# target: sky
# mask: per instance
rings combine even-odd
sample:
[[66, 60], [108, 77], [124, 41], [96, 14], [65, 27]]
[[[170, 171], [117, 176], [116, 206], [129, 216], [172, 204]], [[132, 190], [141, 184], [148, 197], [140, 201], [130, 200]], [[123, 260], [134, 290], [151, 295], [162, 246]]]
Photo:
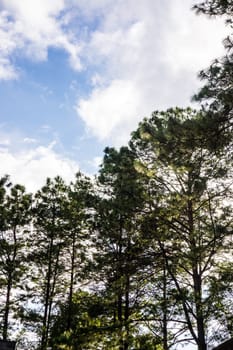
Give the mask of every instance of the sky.
[[196, 74], [224, 53], [222, 42], [227, 33], [223, 21], [198, 16], [190, 9], [196, 1], [188, 0], [25, 0], [0, 0], [0, 175], [9, 174], [13, 182], [23, 184], [30, 192], [39, 189], [45, 182], [45, 178], [60, 175], [67, 181], [71, 181], [78, 170], [91, 175], [96, 174], [106, 146], [120, 147], [127, 144], [130, 134], [144, 117], [149, 117], [154, 110], [163, 110], [174, 106], [186, 107], [191, 105], [190, 99], [201, 85]]

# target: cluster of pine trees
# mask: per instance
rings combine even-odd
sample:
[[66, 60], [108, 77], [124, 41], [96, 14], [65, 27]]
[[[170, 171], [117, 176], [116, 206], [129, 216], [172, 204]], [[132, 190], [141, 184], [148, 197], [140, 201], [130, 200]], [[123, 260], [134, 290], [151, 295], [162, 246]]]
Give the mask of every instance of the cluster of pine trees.
[[[194, 98], [202, 103], [200, 110], [174, 108], [163, 112], [155, 111], [150, 118], [143, 120], [132, 134], [128, 146], [118, 149], [106, 148], [100, 171], [94, 180], [78, 172], [74, 182], [67, 184], [59, 177], [48, 179], [45, 185], [34, 195], [27, 193], [23, 185], [13, 185], [7, 175], [0, 180], [0, 331], [2, 339], [8, 339], [17, 333], [22, 348], [44, 350], [48, 349], [85, 350], [163, 350], [174, 349], [181, 344], [195, 344], [198, 350], [206, 350], [208, 345], [233, 335], [233, 277], [232, 235], [233, 227], [232, 204], [232, 177], [233, 49], [232, 38], [225, 39], [226, 55], [212, 64], [207, 70], [199, 74], [206, 84]], [[233, 4], [227, 0], [207, 0], [194, 8], [208, 15], [224, 15], [228, 25], [232, 27]]]

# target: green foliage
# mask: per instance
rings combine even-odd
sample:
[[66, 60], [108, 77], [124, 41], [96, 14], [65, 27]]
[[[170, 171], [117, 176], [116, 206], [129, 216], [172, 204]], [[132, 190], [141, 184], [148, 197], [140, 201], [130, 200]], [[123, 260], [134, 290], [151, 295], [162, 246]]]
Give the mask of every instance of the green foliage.
[[[8, 175], [0, 178], [0, 289], [1, 293], [0, 322], [1, 336], [6, 339], [17, 320], [21, 318], [20, 333], [22, 347], [36, 348], [35, 344], [25, 340], [24, 331], [35, 332], [39, 340], [37, 349], [44, 350], [49, 346], [54, 350], [64, 349], [68, 350], [162, 350], [175, 349], [180, 343], [195, 342], [199, 350], [206, 350], [206, 343], [233, 336], [232, 231], [232, 181], [233, 51], [233, 41], [230, 35], [223, 41], [227, 53], [200, 73], [200, 77], [206, 83], [193, 98], [201, 103], [201, 110], [171, 108], [166, 111], [155, 111], [149, 119], [145, 118], [133, 133], [128, 147], [122, 147], [118, 150], [107, 146], [98, 177], [92, 181], [81, 173], [77, 174], [74, 182], [67, 185], [61, 177], [47, 180], [45, 185], [33, 197], [20, 185], [12, 185]], [[222, 16], [232, 30], [233, 3], [228, 0], [207, 0], [194, 6], [194, 11], [211, 16]], [[89, 292], [82, 290], [83, 285]]]
[[[24, 187], [18, 184], [13, 186], [8, 180], [8, 176], [1, 179], [0, 202], [0, 286], [2, 293], [4, 296], [1, 309], [2, 319], [1, 325], [3, 340], [8, 337], [10, 326], [10, 316], [17, 316], [17, 312], [20, 307], [19, 301], [16, 299], [22, 298], [22, 290], [21, 285], [25, 276], [27, 268], [26, 251], [26, 237], [28, 237], [28, 226], [31, 216], [31, 195], [26, 193]], [[13, 297], [13, 288], [18, 290], [16, 294], [14, 291], [15, 297]]]
[[182, 305], [184, 317], [192, 337], [202, 349], [206, 349], [204, 332], [206, 325], [211, 318], [207, 304], [211, 305], [213, 296], [206, 291], [206, 273], [214, 270], [215, 257], [223, 251], [231, 220], [230, 216], [219, 210], [219, 206], [231, 195], [228, 180], [230, 176], [228, 154], [225, 158], [224, 153], [228, 148], [222, 148], [221, 155], [213, 152], [205, 133], [200, 131], [204, 118], [204, 113], [176, 108], [170, 109], [166, 112], [155, 112], [150, 119], [145, 119], [139, 126], [138, 130], [133, 133], [130, 145], [137, 158], [136, 170], [141, 163], [139, 171], [148, 177], [148, 181], [156, 190], [153, 195], [149, 198], [147, 214], [143, 219], [142, 230], [148, 230], [150, 238], [154, 236], [154, 246], [158, 246], [158, 252], [163, 256], [167, 271], [173, 281], [177, 295], [176, 300]]
[[233, 5], [231, 1], [229, 0], [207, 0], [203, 2], [194, 6], [194, 8], [197, 12], [198, 13], [203, 13], [212, 16], [227, 16], [231, 17], [233, 13]]
[[[221, 58], [217, 59], [206, 69], [201, 71], [199, 75], [200, 79], [205, 81], [205, 85], [200, 90], [194, 97], [194, 100], [202, 102], [202, 108], [206, 110], [205, 125], [206, 123], [210, 141], [212, 140], [212, 146], [215, 150], [232, 143], [232, 118], [233, 106], [232, 102], [233, 84], [233, 55], [232, 50], [233, 44], [232, 33], [224, 40], [224, 45], [227, 53]], [[233, 8], [232, 1], [224, 0], [207, 0], [193, 7], [199, 13], [203, 13], [212, 16], [223, 16], [226, 22], [232, 30], [232, 20]]]
[[110, 345], [109, 338], [114, 339], [113, 335], [116, 329], [112, 322], [111, 312], [109, 314], [108, 300], [99, 295], [82, 291], [80, 290], [74, 294], [72, 303], [73, 303], [70, 329], [66, 330], [66, 320], [68, 316], [67, 313], [69, 310], [69, 303], [65, 304], [61, 304], [59, 313], [53, 326], [51, 334], [51, 346], [55, 349], [64, 349], [69, 348], [70, 350], [75, 349], [93, 349], [101, 347], [101, 349], [108, 349], [108, 345], [112, 350], [113, 340]]
[[[155, 111], [151, 117], [142, 121], [132, 136], [129, 146], [118, 149], [106, 148], [98, 178], [94, 182], [78, 172], [74, 182], [67, 185], [62, 178], [48, 179], [45, 185], [31, 198], [20, 185], [12, 186], [7, 176], [0, 181], [0, 225], [1, 229], [0, 248], [0, 287], [6, 301], [2, 309], [2, 333], [4, 338], [8, 335], [10, 317], [20, 317], [25, 330], [36, 332], [39, 340], [38, 349], [45, 350], [49, 345], [55, 350], [62, 349], [103, 350], [172, 349], [179, 343], [196, 342], [199, 350], [206, 350], [206, 331], [212, 340], [217, 326], [221, 325], [221, 331], [224, 336], [232, 333], [232, 297], [231, 269], [228, 261], [232, 247], [229, 243], [232, 232], [231, 181], [232, 151], [229, 139], [209, 137], [208, 130], [215, 132], [220, 124], [210, 124], [208, 112], [174, 108], [163, 112]], [[21, 285], [19, 300], [13, 299], [12, 290]], [[89, 292], [80, 289], [83, 284]]]

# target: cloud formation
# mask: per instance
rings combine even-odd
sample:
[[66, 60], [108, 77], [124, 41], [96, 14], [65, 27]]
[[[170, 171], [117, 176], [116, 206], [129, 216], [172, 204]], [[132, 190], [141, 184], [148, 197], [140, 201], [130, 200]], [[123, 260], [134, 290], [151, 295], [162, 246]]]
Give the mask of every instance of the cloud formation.
[[83, 70], [89, 85], [85, 93], [74, 102], [78, 117], [82, 119], [89, 134], [102, 141], [117, 145], [126, 142], [130, 132], [135, 128], [142, 117], [147, 116], [155, 109], [163, 109], [176, 105], [184, 106], [189, 104], [191, 95], [196, 92], [198, 85], [196, 77], [198, 71], [208, 65], [212, 59], [222, 54], [221, 41], [226, 33], [223, 23], [215, 20], [211, 21], [202, 16], [196, 16], [191, 10], [191, 6], [197, 1], [189, 0], [125, 0], [32, 0], [0, 0], [0, 79], [10, 80], [19, 77], [21, 67], [17, 67], [15, 57], [22, 56], [35, 61], [47, 60], [49, 47], [59, 48], [67, 52], [71, 67], [77, 71]]
[[191, 96], [199, 86], [196, 77], [198, 71], [208, 65], [212, 59], [223, 53], [221, 42], [226, 33], [225, 29], [222, 23], [196, 16], [191, 10], [192, 1], [183, 0], [163, 1], [162, 7], [160, 1], [149, 0], [139, 1], [125, 0], [127, 1], [112, 1], [111, 5], [102, 15], [101, 25], [92, 32], [90, 39], [86, 46], [90, 62], [96, 67], [97, 72], [100, 66], [102, 74], [98, 85], [98, 80], [94, 79], [96, 83], [90, 94], [77, 102], [77, 111], [91, 133], [101, 140], [110, 141], [117, 145], [127, 140], [129, 134], [143, 117], [150, 114], [154, 109], [163, 109], [176, 105], [189, 105]]
[[62, 177], [64, 180], [69, 181], [73, 180], [75, 175], [78, 171], [79, 167], [77, 163], [63, 156], [54, 150], [55, 143], [51, 143], [48, 145], [40, 145], [36, 144], [36, 140], [25, 138], [17, 141], [24, 143], [24, 148], [22, 144], [17, 151], [14, 144], [16, 140], [12, 140], [12, 135], [5, 135], [1, 133], [0, 154], [0, 163], [2, 165], [0, 172], [0, 177], [9, 174], [13, 183], [19, 183], [26, 186], [26, 190], [33, 192], [37, 190], [43, 186], [47, 177], [51, 177], [52, 178], [58, 175]]
[[19, 68], [14, 65], [14, 55], [20, 55], [25, 56], [32, 60], [39, 61], [47, 60], [48, 49], [52, 47], [64, 49], [69, 55], [70, 62], [73, 68], [78, 70], [82, 68], [79, 57], [79, 45], [76, 38], [72, 35], [67, 26], [70, 23], [66, 21], [66, 14], [70, 9], [64, 0], [55, 0], [51, 1], [43, 0], [26, 0], [22, 1], [14, 0], [0, 0], [0, 5], [2, 10], [0, 13], [0, 78], [5, 80], [17, 78], [19, 74]]

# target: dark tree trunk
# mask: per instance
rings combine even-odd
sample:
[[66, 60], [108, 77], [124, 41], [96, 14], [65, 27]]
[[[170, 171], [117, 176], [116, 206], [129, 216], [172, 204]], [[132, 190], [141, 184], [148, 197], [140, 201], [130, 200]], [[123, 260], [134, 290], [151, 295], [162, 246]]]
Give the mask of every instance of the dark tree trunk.
[[164, 263], [163, 272], [163, 324], [162, 328], [163, 336], [163, 346], [164, 350], [168, 350], [168, 338], [167, 321], [167, 283], [167, 273], [165, 264]]
[[190, 247], [192, 251], [193, 255], [193, 261], [192, 272], [193, 278], [194, 294], [194, 298], [196, 313], [197, 338], [198, 350], [206, 350], [207, 348], [205, 337], [205, 331], [203, 311], [202, 300], [202, 282], [201, 269], [199, 266], [199, 257], [197, 253], [197, 246], [196, 241], [194, 238], [194, 226], [193, 209], [193, 205], [192, 200], [189, 200], [187, 209], [188, 211], [188, 218], [190, 241]]
[[5, 307], [4, 314], [3, 330], [2, 332], [3, 340], [7, 340], [8, 336], [8, 329], [9, 321], [10, 303], [10, 297], [12, 285], [12, 273], [9, 273], [8, 278], [7, 290], [6, 297]]
[[13, 283], [13, 277], [17, 253], [17, 226], [15, 225], [13, 229], [13, 236], [14, 246], [13, 253], [11, 259], [9, 256], [9, 259], [8, 264], [9, 264], [8, 268], [7, 285], [7, 289], [5, 307], [4, 313], [3, 330], [2, 332], [3, 340], [7, 340], [8, 336], [9, 321], [9, 317], [11, 300], [11, 291]]
[[42, 326], [41, 346], [41, 350], [45, 350], [47, 346], [48, 338], [48, 330], [47, 332], [48, 324], [49, 302], [50, 298], [51, 281], [52, 267], [52, 258], [53, 242], [53, 238], [52, 236], [50, 243], [49, 250], [48, 263], [48, 267], [46, 283], [45, 298], [44, 312]]
[[72, 238], [72, 248], [71, 263], [70, 280], [69, 293], [68, 306], [67, 325], [67, 332], [70, 328], [71, 329], [72, 318], [73, 314], [73, 291], [74, 281], [75, 263], [75, 233], [74, 231]]
[[194, 285], [195, 300], [196, 308], [196, 317], [197, 315], [196, 322], [197, 326], [198, 346], [198, 350], [206, 350], [207, 348], [206, 342], [205, 339], [205, 332], [204, 321], [202, 305], [202, 300], [201, 285], [201, 281], [200, 272], [199, 274], [196, 268], [195, 268], [193, 273]]

